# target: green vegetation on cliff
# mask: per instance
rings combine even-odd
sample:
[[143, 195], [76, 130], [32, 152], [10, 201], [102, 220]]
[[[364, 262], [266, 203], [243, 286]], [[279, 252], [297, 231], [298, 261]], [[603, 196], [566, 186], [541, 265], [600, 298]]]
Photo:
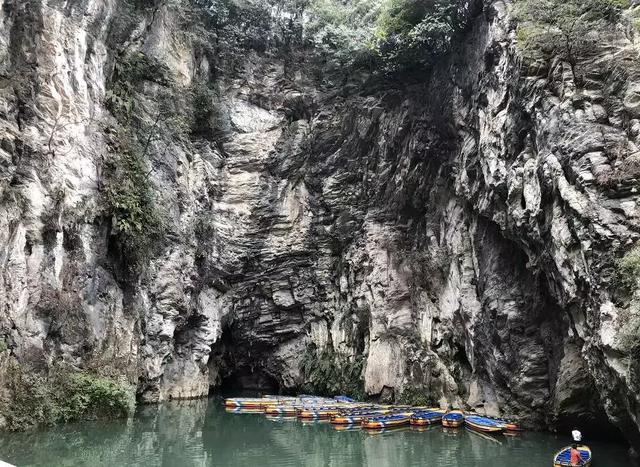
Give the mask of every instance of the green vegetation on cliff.
[[383, 2], [373, 2], [369, 0], [362, 0], [346, 3], [335, 0], [317, 0], [310, 3], [311, 22], [307, 28], [308, 35], [317, 49], [345, 64], [356, 65], [367, 63], [386, 72], [405, 71], [428, 66], [437, 58], [450, 51], [454, 35], [466, 26], [468, 12], [464, 8], [463, 3], [455, 0], [387, 0]]
[[389, 0], [381, 15], [377, 18], [376, 39], [377, 52], [381, 57], [386, 68], [390, 70], [406, 69], [427, 66], [435, 59], [450, 51], [455, 34], [466, 27], [467, 16], [460, 3], [455, 0]]
[[351, 357], [340, 354], [330, 347], [325, 347], [322, 351], [309, 346], [302, 359], [302, 369], [304, 380], [303, 390], [317, 394], [331, 396], [345, 394], [358, 399], [364, 398], [364, 381], [363, 376], [364, 356]]
[[619, 284], [630, 297], [628, 306], [620, 312], [619, 320], [621, 328], [620, 331], [620, 346], [622, 350], [632, 353], [637, 353], [640, 349], [640, 298], [636, 295], [640, 282], [640, 246], [635, 246], [624, 255], [618, 262], [618, 280]]
[[143, 151], [131, 138], [122, 137], [112, 140], [112, 157], [105, 161], [104, 174], [107, 209], [112, 218], [112, 225], [119, 238], [123, 254], [127, 259], [128, 264], [133, 268], [137, 267], [148, 258], [154, 242], [160, 237], [163, 225], [161, 215], [156, 206], [154, 194], [149, 179], [149, 170], [145, 161]]
[[107, 127], [106, 132], [111, 156], [104, 161], [103, 173], [107, 213], [111, 217], [113, 230], [119, 242], [122, 254], [131, 272], [139, 269], [149, 258], [153, 246], [161, 236], [163, 227], [162, 215], [157, 206], [150, 178], [152, 169], [148, 160], [151, 145], [159, 133], [161, 120], [170, 122], [173, 134], [184, 133], [186, 124], [175, 118], [160, 98], [160, 110], [156, 116], [145, 119], [143, 109], [138, 109], [142, 102], [137, 93], [145, 81], [167, 87], [170, 83], [168, 68], [154, 58], [139, 52], [123, 54], [116, 63], [105, 97], [105, 104], [117, 120], [117, 128]]
[[514, 12], [518, 23], [518, 43], [526, 58], [533, 60], [559, 57], [575, 66], [579, 59], [589, 55], [597, 44], [603, 40], [603, 34], [610, 25], [619, 21], [625, 8], [630, 6], [630, 0], [516, 0]]
[[48, 376], [44, 376], [35, 372], [27, 372], [16, 366], [10, 369], [8, 376], [8, 389], [11, 396], [10, 400], [2, 403], [2, 412], [8, 429], [16, 431], [39, 426], [49, 426], [59, 423], [81, 420], [87, 420], [107, 418], [125, 418], [132, 414], [135, 408], [135, 388], [108, 378], [86, 373], [57, 370]]
[[640, 246], [636, 246], [629, 251], [618, 261], [618, 273], [620, 284], [629, 291], [635, 290], [638, 286], [640, 279]]
[[396, 399], [397, 404], [402, 404], [416, 406], [431, 406], [435, 405], [435, 402], [428, 392], [423, 389], [416, 387], [408, 387], [403, 390]]
[[115, 64], [109, 87], [105, 94], [105, 105], [122, 123], [129, 122], [133, 115], [136, 103], [135, 95], [136, 87], [145, 81], [154, 82], [163, 85], [168, 84], [168, 68], [157, 60], [142, 53], [138, 52], [122, 55]]

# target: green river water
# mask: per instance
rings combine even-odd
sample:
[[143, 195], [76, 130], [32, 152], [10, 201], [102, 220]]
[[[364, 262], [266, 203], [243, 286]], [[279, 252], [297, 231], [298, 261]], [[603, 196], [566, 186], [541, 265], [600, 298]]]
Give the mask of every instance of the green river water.
[[[553, 453], [568, 442], [566, 438], [542, 433], [524, 433], [516, 437], [480, 435], [463, 429], [445, 430], [439, 426], [421, 432], [411, 428], [381, 433], [369, 433], [363, 430], [338, 431], [326, 423], [303, 423], [294, 419], [269, 419], [260, 414], [227, 413], [218, 397], [207, 400], [175, 402], [152, 407], [144, 407], [132, 420], [73, 424], [35, 432], [0, 435], [0, 459], [18, 466], [195, 466], [380, 466], [535, 467], [550, 466]], [[594, 467], [616, 467], [628, 465], [624, 446], [593, 442]]]

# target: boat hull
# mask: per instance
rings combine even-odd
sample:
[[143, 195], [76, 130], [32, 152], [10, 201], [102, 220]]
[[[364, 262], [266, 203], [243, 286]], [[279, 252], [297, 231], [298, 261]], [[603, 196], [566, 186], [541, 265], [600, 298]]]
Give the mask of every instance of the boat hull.
[[411, 418], [409, 423], [413, 426], [426, 426], [435, 425], [441, 423], [442, 419], [440, 418], [431, 418], [427, 419], [415, 418]]
[[464, 422], [464, 420], [448, 420], [443, 418], [442, 423], [443, 426], [447, 428], [458, 428], [462, 426]]
[[228, 398], [230, 399], [225, 399], [224, 403], [225, 407], [234, 408], [261, 408], [278, 405], [279, 401], [274, 399], [260, 398], [252, 399], [232, 398]]
[[292, 406], [287, 407], [285, 406], [269, 406], [264, 409], [264, 413], [269, 416], [290, 416], [294, 417], [297, 415], [297, 411], [296, 407]]
[[362, 421], [362, 427], [366, 429], [381, 429], [399, 427], [409, 425], [410, 421], [409, 417], [405, 417], [397, 419], [389, 420], [385, 420], [367, 419]]
[[462, 412], [463, 411], [455, 410], [445, 414], [442, 419], [442, 426], [449, 428], [457, 428], [462, 426], [464, 422], [464, 416]]
[[298, 418], [305, 419], [330, 419], [331, 417], [339, 415], [339, 410], [302, 410], [297, 413]]

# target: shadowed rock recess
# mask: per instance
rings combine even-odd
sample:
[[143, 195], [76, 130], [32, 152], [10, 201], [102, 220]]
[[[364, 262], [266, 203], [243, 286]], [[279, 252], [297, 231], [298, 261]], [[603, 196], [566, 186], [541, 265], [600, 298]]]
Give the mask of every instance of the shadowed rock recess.
[[401, 400], [416, 397], [525, 420], [527, 426], [563, 430], [579, 425], [590, 437], [605, 432], [640, 447], [640, 364], [637, 345], [628, 346], [628, 324], [636, 314], [634, 291], [622, 291], [619, 263], [640, 237], [636, 159], [640, 157], [640, 49], [635, 33], [619, 23], [580, 63], [581, 73], [560, 58], [535, 67], [521, 58], [510, 2], [485, 0], [463, 5], [470, 21], [455, 39], [453, 50], [428, 69], [391, 77], [362, 67], [348, 72], [305, 41], [305, 16], [301, 10], [276, 4], [267, 11], [250, 2], [228, 8], [223, 26], [196, 0], [0, 0], [0, 397], [10, 402], [12, 370], [48, 375], [60, 366], [126, 380], [144, 402], [200, 397], [222, 386], [291, 391], [314, 390], [314, 365], [331, 358], [339, 376], [370, 397]]

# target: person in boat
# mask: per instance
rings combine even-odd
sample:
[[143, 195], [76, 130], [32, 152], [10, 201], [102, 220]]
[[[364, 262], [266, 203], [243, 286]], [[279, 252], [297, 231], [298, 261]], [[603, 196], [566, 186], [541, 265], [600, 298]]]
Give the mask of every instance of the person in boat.
[[584, 461], [583, 461], [579, 450], [578, 449], [578, 445], [575, 443], [571, 446], [570, 451], [570, 462], [571, 466], [580, 466], [584, 465]]

